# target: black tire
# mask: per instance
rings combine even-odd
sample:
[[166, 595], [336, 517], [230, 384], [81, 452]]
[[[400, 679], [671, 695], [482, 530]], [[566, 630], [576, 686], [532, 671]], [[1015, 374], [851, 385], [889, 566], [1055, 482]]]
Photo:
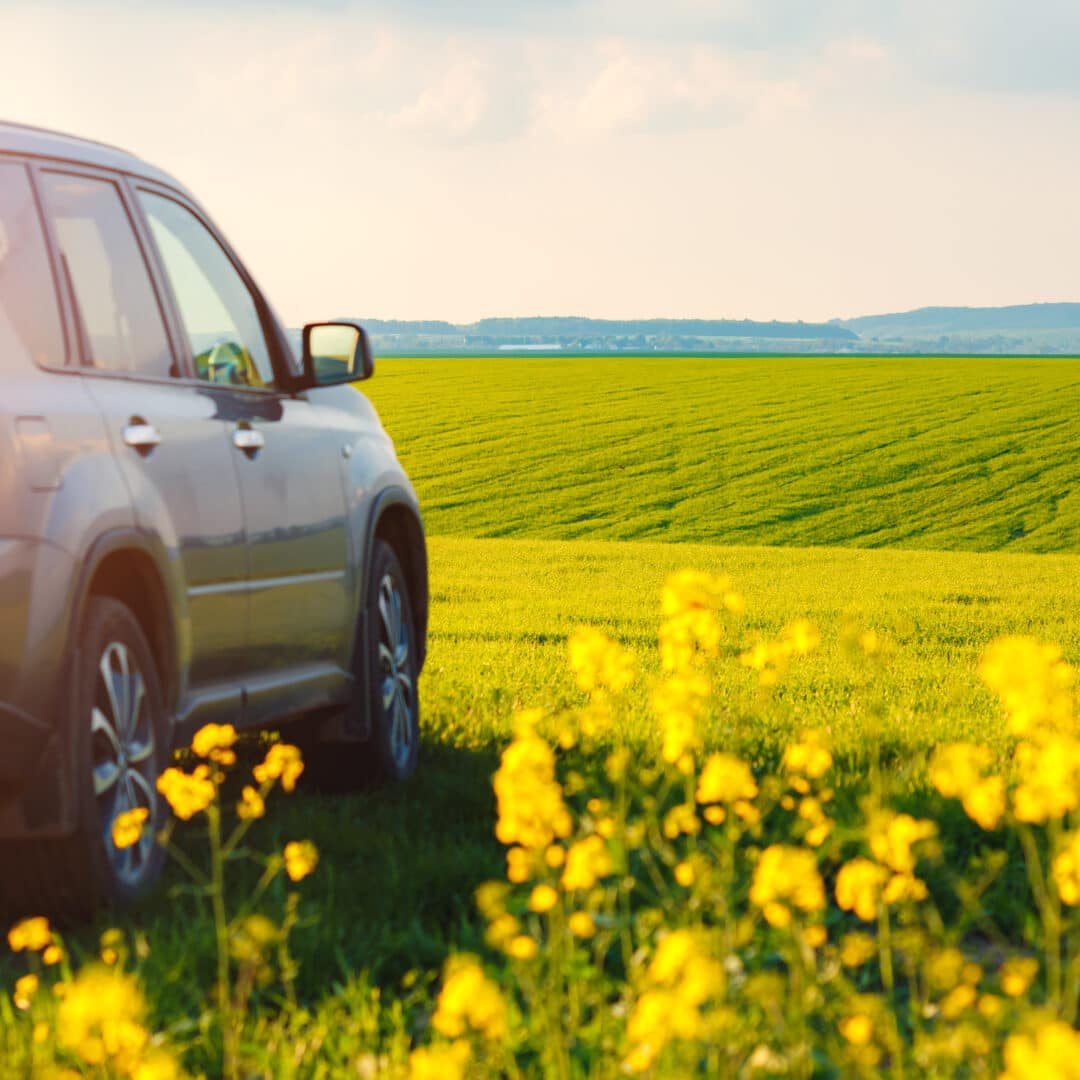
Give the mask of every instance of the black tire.
[[[143, 896], [158, 880], [165, 854], [154, 838], [167, 819], [168, 807], [156, 789], [156, 779], [170, 758], [169, 730], [156, 663], [138, 620], [125, 605], [109, 597], [93, 596], [88, 600], [72, 674], [74, 682], [65, 720], [71, 748], [78, 822], [75, 830], [68, 838], [21, 841], [9, 855], [18, 860], [5, 870], [0, 893], [6, 908], [24, 913], [39, 912], [62, 916], [86, 916], [103, 905], [128, 905]], [[130, 848], [117, 849], [112, 842], [112, 822], [117, 814], [139, 805], [150, 811], [139, 841]]]
[[[369, 618], [369, 652], [366, 669], [371, 674], [368, 686], [360, 685], [359, 692], [369, 694], [371, 737], [365, 742], [324, 741], [305, 747], [307, 781], [324, 791], [347, 791], [374, 784], [403, 782], [416, 772], [420, 741], [417, 658], [414, 615], [406, 577], [392, 545], [377, 539], [373, 549], [365, 601]], [[363, 679], [363, 665], [358, 665], [357, 679]]]

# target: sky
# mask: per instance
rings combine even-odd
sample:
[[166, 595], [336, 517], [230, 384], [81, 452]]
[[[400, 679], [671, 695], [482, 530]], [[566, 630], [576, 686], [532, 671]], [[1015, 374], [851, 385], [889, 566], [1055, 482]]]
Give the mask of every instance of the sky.
[[468, 322], [484, 316], [573, 315], [607, 318], [689, 317], [823, 320], [940, 304], [987, 305], [1080, 299], [1080, 6], [1073, 0], [476, 0], [108, 0], [0, 0], [4, 62], [0, 66], [0, 117], [114, 142], [176, 175], [207, 207], [289, 326], [341, 315]]

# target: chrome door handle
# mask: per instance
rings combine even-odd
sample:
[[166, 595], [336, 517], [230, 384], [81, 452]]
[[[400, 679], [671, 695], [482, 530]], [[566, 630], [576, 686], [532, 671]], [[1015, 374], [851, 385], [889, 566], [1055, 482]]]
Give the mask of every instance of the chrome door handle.
[[233, 434], [233, 445], [251, 457], [265, 447], [265, 440], [262, 434], [256, 430], [249, 428], [237, 428]]
[[143, 422], [133, 422], [124, 427], [122, 435], [124, 443], [142, 453], [148, 453], [162, 443], [162, 438], [157, 429], [151, 424]]

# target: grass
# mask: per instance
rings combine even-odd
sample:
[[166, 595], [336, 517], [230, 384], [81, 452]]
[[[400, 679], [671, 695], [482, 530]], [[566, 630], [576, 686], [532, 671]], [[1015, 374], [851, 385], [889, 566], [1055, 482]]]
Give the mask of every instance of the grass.
[[981, 551], [1080, 552], [1080, 430], [1074, 411], [1080, 392], [1080, 361], [1061, 359], [935, 358], [737, 358], [619, 357], [380, 359], [376, 377], [362, 388], [375, 403], [422, 498], [429, 534], [479, 537], [688, 541], [741, 545], [835, 545]]

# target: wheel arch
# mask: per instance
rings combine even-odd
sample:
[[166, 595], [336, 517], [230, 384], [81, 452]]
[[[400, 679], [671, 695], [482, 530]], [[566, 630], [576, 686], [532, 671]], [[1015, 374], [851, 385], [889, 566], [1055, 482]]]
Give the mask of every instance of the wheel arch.
[[[365, 552], [369, 564], [375, 540], [383, 540], [393, 547], [406, 576], [413, 612], [418, 658], [418, 671], [422, 669], [426, 656], [429, 601], [428, 561], [423, 527], [417, 510], [404, 491], [390, 489], [381, 495], [373, 510]], [[365, 581], [370, 566], [364, 566]]]
[[78, 644], [78, 636], [90, 597], [109, 596], [127, 606], [138, 620], [146, 636], [156, 663], [167, 712], [172, 715], [178, 698], [180, 681], [179, 646], [176, 615], [176, 601], [153, 545], [144, 534], [133, 530], [118, 530], [100, 537], [84, 561], [72, 614], [71, 635], [68, 656], [73, 657]]

